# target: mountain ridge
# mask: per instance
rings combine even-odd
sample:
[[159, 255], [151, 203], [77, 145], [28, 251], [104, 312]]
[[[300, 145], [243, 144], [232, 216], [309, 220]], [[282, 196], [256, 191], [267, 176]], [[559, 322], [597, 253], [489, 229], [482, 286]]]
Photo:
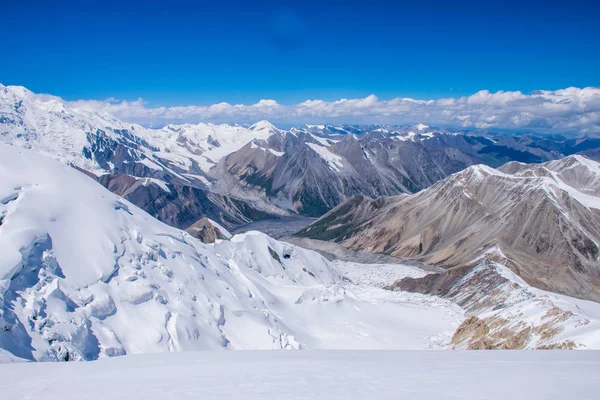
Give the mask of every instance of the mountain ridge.
[[571, 156], [566, 160], [538, 165], [523, 166], [522, 170], [510, 174], [484, 166], [473, 166], [453, 175], [414, 195], [373, 199], [357, 197], [343, 203], [298, 233], [299, 236], [339, 242], [352, 249], [397, 256], [412, 257], [424, 262], [449, 268], [468, 265], [490, 248], [497, 246], [513, 261], [511, 269], [533, 286], [577, 297], [599, 300], [600, 268], [599, 258], [600, 228], [600, 198], [577, 190], [581, 183], [573, 177], [573, 162], [577, 163], [577, 171], [589, 172], [588, 159], [583, 164], [581, 156]]

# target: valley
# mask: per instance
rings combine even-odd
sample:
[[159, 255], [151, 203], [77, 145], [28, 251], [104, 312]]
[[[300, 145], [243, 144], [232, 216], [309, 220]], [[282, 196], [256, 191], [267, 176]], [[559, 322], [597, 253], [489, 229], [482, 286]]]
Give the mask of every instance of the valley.
[[597, 400], [600, 392], [600, 58], [600, 2], [472, 1], [52, 1], [18, 0], [1, 3], [0, 16], [0, 400], [199, 400], [507, 400]]

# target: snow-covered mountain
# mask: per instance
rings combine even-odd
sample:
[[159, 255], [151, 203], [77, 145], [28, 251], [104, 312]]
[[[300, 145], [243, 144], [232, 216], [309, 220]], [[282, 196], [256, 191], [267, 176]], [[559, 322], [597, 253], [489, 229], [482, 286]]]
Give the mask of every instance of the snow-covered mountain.
[[461, 310], [448, 301], [427, 296], [393, 292], [373, 287], [356, 287], [343, 277], [339, 269], [317, 253], [275, 240], [256, 231], [206, 245], [185, 232], [164, 224], [74, 169], [26, 149], [0, 144], [0, 328], [0, 348], [20, 358], [40, 360], [87, 360], [125, 354], [203, 349], [394, 348], [425, 348], [445, 346], [463, 318]]
[[134, 124], [125, 123], [110, 116], [85, 109], [76, 108], [56, 97], [35, 94], [22, 87], [0, 85], [0, 141], [19, 147], [32, 149], [39, 153], [69, 164], [98, 176], [104, 185], [142, 207], [156, 217], [174, 226], [184, 228], [204, 217], [209, 217], [231, 226], [244, 223], [267, 216], [268, 212], [281, 213], [274, 206], [260, 212], [243, 201], [214, 193], [207, 189], [210, 183], [204, 171], [209, 169], [222, 157], [238, 149], [253, 138], [267, 137], [274, 132], [263, 122], [249, 128], [238, 126], [205, 124], [168, 125], [161, 129], [150, 129]]
[[[213, 348], [576, 348], [597, 348], [598, 312], [593, 304], [539, 290], [529, 285], [597, 301], [600, 174], [599, 164], [578, 155], [533, 166], [512, 161], [498, 170], [476, 165], [440, 181], [451, 173], [479, 161], [493, 166], [509, 160], [538, 161], [577, 151], [593, 154], [594, 139], [497, 135], [489, 133], [456, 133], [421, 125], [410, 127], [307, 126], [284, 131], [263, 120], [249, 127], [204, 124], [170, 125], [154, 130], [73, 106], [57, 98], [34, 94], [21, 87], [0, 87], [0, 141], [10, 145], [0, 147], [0, 246], [3, 255], [0, 266], [0, 357], [45, 360], [92, 359], [121, 354]], [[373, 200], [355, 196], [305, 230], [302, 235], [343, 242], [347, 247], [410, 257], [449, 268], [448, 272], [428, 274], [414, 267], [352, 265], [342, 262], [331, 263], [316, 254], [255, 232], [231, 237], [227, 228], [273, 215], [295, 212], [318, 216], [354, 194], [377, 196], [412, 192], [429, 187], [415, 195]], [[174, 227], [188, 228], [189, 234], [159, 223], [127, 200]], [[110, 189], [111, 193], [68, 165], [72, 165]], [[373, 282], [361, 270], [378, 276]], [[382, 291], [381, 282], [396, 291]], [[36, 156], [32, 150], [61, 163]]]
[[[369, 266], [337, 261], [333, 264], [318, 254], [255, 232], [231, 237], [224, 227], [217, 227], [228, 240], [215, 239], [214, 244], [204, 244], [187, 233], [164, 224], [73, 168], [16, 146], [0, 145], [0, 346], [2, 359], [67, 360], [88, 360], [125, 354], [206, 349], [398, 348], [410, 349], [443, 348], [455, 341], [457, 347], [471, 336], [457, 330], [465, 321], [470, 305], [454, 298], [382, 289], [380, 281], [393, 287], [394, 280], [438, 278], [414, 266]], [[561, 322], [562, 334], [522, 343], [524, 348], [569, 346], [597, 348], [600, 344], [589, 337], [597, 332], [597, 307], [585, 308]], [[588, 320], [587, 324], [572, 324], [576, 320]], [[381, 277], [373, 279], [367, 275], [381, 273]], [[566, 298], [567, 306], [577, 300]]]
[[358, 196], [343, 203], [303, 230], [298, 234], [316, 239], [337, 241], [352, 249], [416, 258], [426, 263], [439, 265], [447, 268], [473, 265], [486, 251], [497, 247], [506, 256], [508, 267], [528, 283], [539, 288], [595, 301], [600, 300], [600, 198], [598, 194], [599, 164], [582, 156], [571, 156], [562, 160], [530, 165], [510, 163], [497, 170], [480, 165], [470, 167], [417, 194], [374, 199]]

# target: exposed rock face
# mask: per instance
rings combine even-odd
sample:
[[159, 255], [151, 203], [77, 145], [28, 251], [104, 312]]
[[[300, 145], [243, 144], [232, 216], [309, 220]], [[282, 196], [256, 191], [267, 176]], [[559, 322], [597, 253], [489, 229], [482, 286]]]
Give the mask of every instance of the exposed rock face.
[[427, 148], [421, 141], [399, 141], [389, 138], [374, 139], [370, 137], [358, 138], [353, 135], [331, 138], [319, 137], [305, 132], [279, 133], [264, 141], [256, 140], [223, 159], [209, 174], [218, 182], [213, 189], [225, 193], [231, 192], [232, 187], [240, 186], [247, 190], [253, 190], [255, 196], [289, 210], [309, 216], [320, 216], [346, 199], [357, 194], [376, 196], [415, 192], [430, 185], [454, 172], [460, 170], [473, 162], [454, 159], [441, 150]]
[[211, 243], [215, 243], [217, 239], [224, 240], [228, 238], [221, 232], [219, 228], [214, 225], [210, 220], [206, 218], [202, 218], [192, 225], [185, 230], [196, 238], [201, 240], [204, 243], [210, 244]]
[[556, 159], [600, 145], [599, 141], [594, 137], [567, 138], [560, 135], [502, 135], [483, 132], [459, 134], [427, 127], [387, 127], [377, 126], [353, 127], [345, 126], [335, 127], [323, 125], [285, 131], [277, 130], [267, 139], [257, 139], [222, 160], [208, 174], [217, 181], [213, 189], [225, 194], [235, 193], [238, 197], [274, 204], [286, 210], [310, 216], [319, 216], [350, 197], [357, 194], [373, 197], [413, 193], [428, 187], [451, 174], [477, 163], [497, 167], [509, 161], [530, 163]]
[[[372, 199], [359, 196], [346, 201], [297, 234], [315, 239], [336, 241], [351, 249], [408, 257], [447, 268], [468, 266], [489, 249], [498, 248], [511, 262], [509, 267], [529, 283], [540, 288], [579, 297], [600, 301], [600, 248], [600, 198], [596, 197], [600, 169], [597, 163], [580, 156], [573, 156], [563, 160], [537, 165], [509, 164], [498, 170], [482, 166], [471, 167], [440, 182], [428, 189], [414, 195]], [[449, 284], [446, 280], [460, 277], [464, 271], [452, 270], [434, 284], [443, 289]]]
[[[482, 319], [475, 316], [471, 316], [461, 324], [452, 337], [451, 342], [454, 348], [473, 350], [503, 349], [514, 350], [527, 348], [533, 337], [537, 336], [541, 339], [548, 341], [562, 331], [556, 324], [562, 322], [563, 318], [568, 318], [573, 314], [556, 308], [559, 317], [553, 318], [550, 310], [547, 317], [548, 321], [533, 328], [524, 324], [516, 324], [512, 321], [497, 317], [490, 317]], [[558, 342], [551, 342], [547, 344], [537, 345], [537, 349], [547, 350], [552, 349], [577, 349], [577, 344], [570, 339]]]
[[183, 229], [188, 227], [203, 217], [208, 217], [228, 227], [271, 217], [268, 213], [256, 209], [243, 201], [217, 194], [201, 188], [183, 184], [176, 180], [169, 184], [162, 181], [150, 178], [139, 178], [122, 174], [105, 174], [97, 178], [100, 183], [113, 192], [125, 198], [163, 222], [175, 227]]

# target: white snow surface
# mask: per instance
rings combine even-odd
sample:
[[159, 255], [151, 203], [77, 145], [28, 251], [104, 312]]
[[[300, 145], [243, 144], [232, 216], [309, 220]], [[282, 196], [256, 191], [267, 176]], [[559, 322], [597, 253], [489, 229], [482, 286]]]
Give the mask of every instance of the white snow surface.
[[211, 245], [204, 244], [182, 231], [163, 224], [74, 169], [26, 149], [0, 143], [0, 347], [18, 357], [33, 360], [89, 360], [117, 355], [190, 350], [225, 349], [416, 349], [444, 347], [463, 317], [461, 310], [447, 301], [430, 297], [405, 294], [348, 283], [337, 268], [317, 253], [275, 240], [259, 232], [251, 232]]
[[310, 134], [313, 139], [323, 146], [328, 147], [335, 143], [339, 142], [339, 140], [335, 140], [327, 138], [323, 138], [315, 135], [314, 134]]
[[279, 132], [278, 128], [277, 128], [267, 120], [261, 120], [249, 127], [250, 130], [255, 131], [266, 131], [270, 134]]
[[278, 151], [277, 151], [269, 148], [268, 150], [274, 155], [278, 157], [280, 157], [284, 155], [286, 153]]
[[361, 286], [383, 287], [391, 284], [400, 279], [408, 277], [415, 278], [421, 278], [428, 273], [418, 268], [409, 265], [395, 264], [367, 264], [342, 261], [337, 260], [332, 262], [343, 274], [355, 284]]
[[[266, 139], [272, 134], [271, 130], [266, 128], [258, 129], [247, 128], [225, 124], [201, 124], [169, 125], [160, 130], [144, 129], [143, 134], [145, 139], [153, 145], [161, 149], [160, 157], [175, 162], [181, 159], [187, 170], [191, 165], [191, 160], [196, 161], [202, 170], [207, 171], [222, 158], [238, 150], [254, 139]], [[218, 142], [218, 145], [212, 144]]]
[[416, 133], [412, 131], [408, 131], [410, 132], [402, 133], [389, 137], [393, 140], [400, 141], [415, 140], [415, 137], [417, 137], [417, 133]]
[[143, 185], [146, 186], [151, 185], [149, 184], [154, 184], [158, 186], [164, 191], [168, 193], [172, 192], [171, 191], [168, 187], [166, 182], [163, 181], [159, 179], [153, 178], [149, 178], [145, 177], [147, 178], [135, 178], [143, 181]]
[[596, 399], [600, 388], [600, 355], [597, 351], [581, 352], [550, 352], [512, 351], [508, 352], [388, 351], [331, 351], [275, 352], [246, 351], [242, 352], [195, 352], [128, 356], [85, 363], [28, 363], [0, 365], [0, 384], [4, 399], [78, 400], [131, 399], [232, 399], [259, 400], [326, 399], [331, 400], [376, 399], [455, 400], [468, 399], [503, 400], [507, 399], [584, 400]]
[[306, 145], [316, 152], [322, 159], [326, 161], [330, 169], [335, 170], [333, 171], [339, 172], [341, 167], [343, 169], [342, 157], [339, 156], [333, 153], [324, 146], [321, 146], [314, 143], [306, 143]]

